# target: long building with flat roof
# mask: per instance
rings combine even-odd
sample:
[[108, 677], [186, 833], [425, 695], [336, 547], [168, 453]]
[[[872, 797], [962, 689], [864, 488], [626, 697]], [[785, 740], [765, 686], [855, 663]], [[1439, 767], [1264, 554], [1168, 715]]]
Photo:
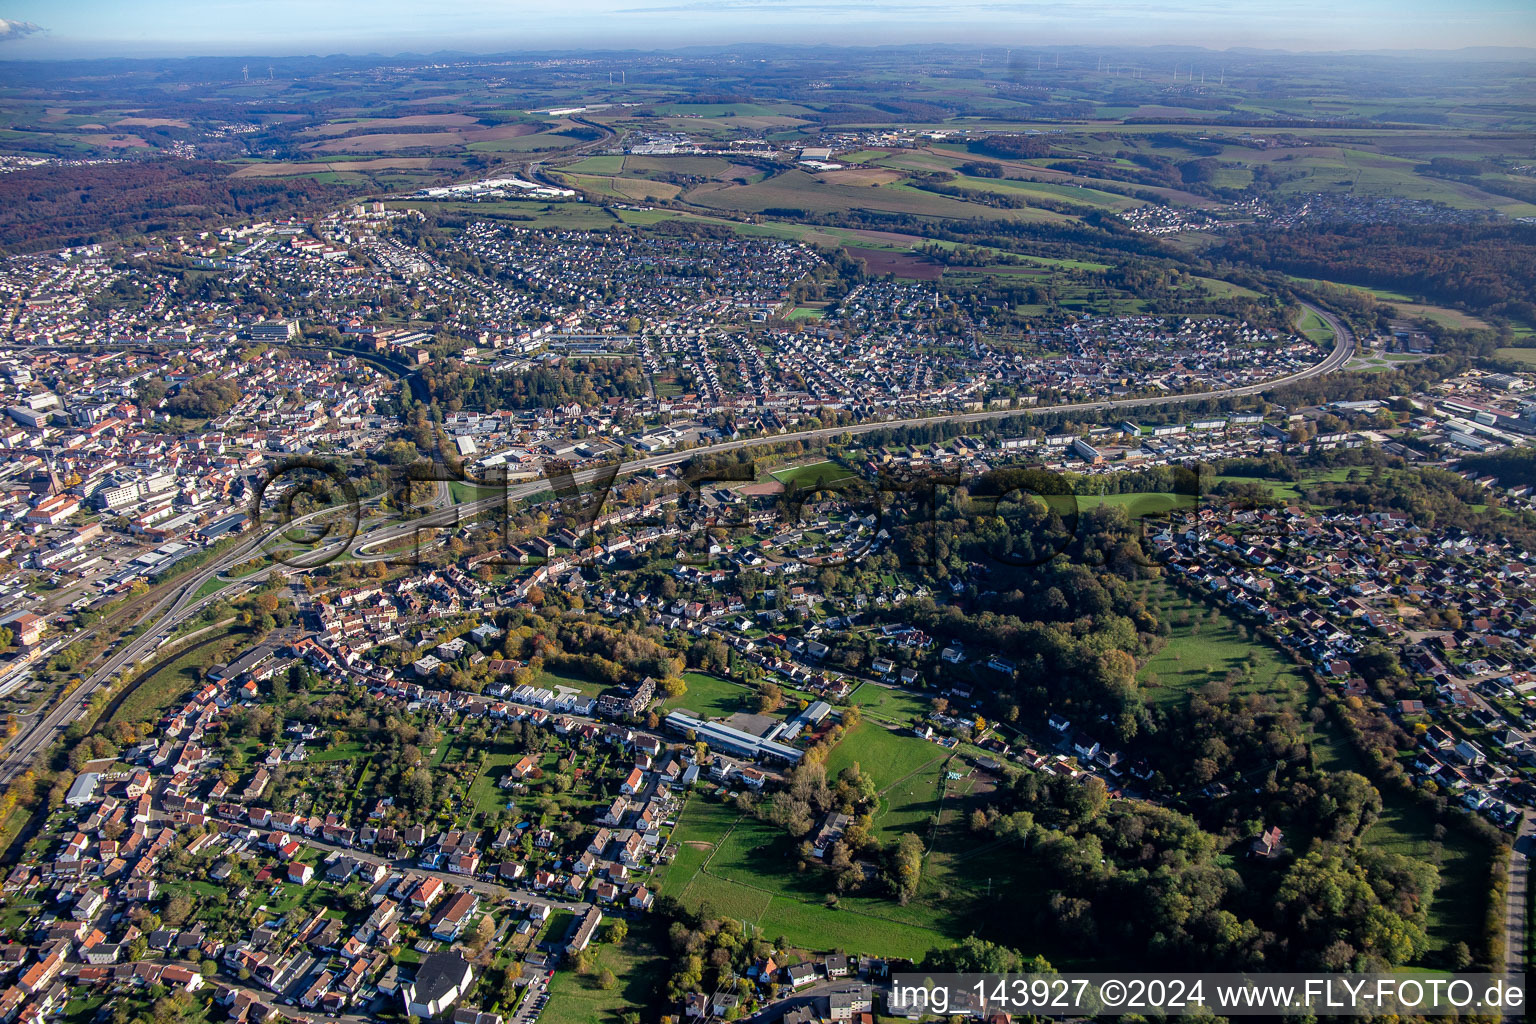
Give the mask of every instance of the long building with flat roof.
[[681, 711], [673, 711], [666, 716], [665, 723], [669, 729], [682, 734], [692, 732], [696, 738], [714, 749], [750, 758], [768, 758], [796, 764], [803, 756], [803, 752], [797, 748], [719, 723], [709, 722]]

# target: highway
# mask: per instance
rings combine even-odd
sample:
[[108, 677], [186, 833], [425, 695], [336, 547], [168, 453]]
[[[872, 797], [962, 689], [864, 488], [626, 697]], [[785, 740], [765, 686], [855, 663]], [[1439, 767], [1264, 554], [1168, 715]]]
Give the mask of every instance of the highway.
[[[623, 464], [618, 471], [621, 476], [677, 464], [702, 456], [794, 441], [817, 442], [840, 436], [856, 436], [880, 430], [943, 423], [973, 424], [1045, 412], [1089, 413], [1163, 406], [1254, 395], [1343, 368], [1354, 351], [1354, 337], [1341, 321], [1316, 306], [1301, 304], [1319, 315], [1334, 332], [1334, 348], [1324, 360], [1295, 374], [1250, 385], [1193, 394], [1179, 394], [1067, 404], [1021, 409], [1002, 409], [912, 417], [738, 439], [644, 458]], [[435, 526], [451, 525], [461, 518], [497, 508], [506, 501], [519, 499], [550, 489], [549, 482], [541, 478], [530, 482], [509, 485], [503, 493], [359, 536], [350, 552], [363, 561], [400, 557], [399, 553], [378, 553], [376, 549]], [[601, 467], [574, 472], [573, 481], [581, 485], [599, 477], [605, 470]]]
[[[194, 596], [204, 583], [251, 554], [270, 534], [251, 537], [205, 567], [189, 572], [185, 581], [158, 598], [136, 621], [154, 621], [141, 635], [125, 643], [45, 715], [34, 715], [6, 745], [0, 765], [0, 786], [7, 785], [28, 769], [37, 754], [51, 745], [59, 734], [78, 718], [92, 697], [113, 675], [126, 666], [137, 663], [153, 651], [176, 626], [198, 613], [208, 604], [228, 595], [229, 587], [195, 601]], [[251, 576], [250, 585], [261, 583], [263, 577], [259, 574]], [[282, 529], [290, 529], [296, 524], [286, 524]]]
[[[250, 538], [194, 572], [157, 600], [137, 621], [153, 623], [112, 655], [45, 715], [34, 715], [6, 746], [0, 765], [0, 787], [20, 776], [82, 712], [89, 700], [117, 671], [140, 660], [154, 650], [165, 636], [212, 602], [228, 596], [230, 587], [199, 599], [194, 596], [205, 582], [250, 556], [257, 549], [280, 534], [338, 512], [333, 508], [310, 513], [253, 533]], [[1354, 352], [1355, 342], [1347, 327], [1335, 317], [1310, 303], [1301, 304], [1321, 317], [1334, 332], [1334, 348], [1321, 362], [1289, 376], [1239, 387], [1196, 393], [915, 417], [744, 438], [636, 460], [618, 467], [620, 476], [681, 463], [697, 457], [792, 441], [817, 442], [844, 435], [856, 436], [879, 430], [940, 423], [974, 424], [1043, 412], [1101, 413], [1121, 409], [1147, 408], [1254, 395], [1341, 369]], [[354, 557], [370, 561], [401, 556], [397, 553], [377, 553], [372, 550], [430, 528], [445, 526], [549, 489], [548, 481], [541, 479], [509, 485], [501, 495], [444, 509], [351, 538], [347, 543]], [[306, 565], [273, 564], [288, 575], [324, 565], [344, 549], [333, 541], [305, 554]], [[613, 466], [576, 471], [573, 482], [587, 484]], [[248, 585], [257, 585], [265, 576], [253, 574]]]

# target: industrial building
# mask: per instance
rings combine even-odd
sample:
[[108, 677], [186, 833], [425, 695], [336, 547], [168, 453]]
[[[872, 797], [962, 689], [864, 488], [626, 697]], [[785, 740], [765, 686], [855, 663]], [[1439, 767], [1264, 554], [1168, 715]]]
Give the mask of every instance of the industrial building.
[[680, 711], [673, 711], [667, 715], [665, 722], [668, 728], [680, 734], [693, 733], [696, 739], [719, 751], [756, 759], [773, 759], [791, 763], [800, 761], [804, 753], [793, 747], [719, 723], [709, 722]]

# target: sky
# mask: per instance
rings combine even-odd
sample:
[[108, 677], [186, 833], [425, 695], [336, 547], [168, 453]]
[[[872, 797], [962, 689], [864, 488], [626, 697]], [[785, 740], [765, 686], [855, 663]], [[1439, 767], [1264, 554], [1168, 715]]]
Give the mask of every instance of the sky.
[[1453, 49], [1470, 46], [1536, 46], [1536, 0], [726, 0], [0, 0], [0, 60], [107, 55], [168, 56], [235, 53], [257, 55], [426, 52], [443, 49], [490, 52], [537, 48], [604, 47], [631, 48], [754, 41], [871, 44], [933, 41], [1012, 45], [1175, 45], [1299, 50]]

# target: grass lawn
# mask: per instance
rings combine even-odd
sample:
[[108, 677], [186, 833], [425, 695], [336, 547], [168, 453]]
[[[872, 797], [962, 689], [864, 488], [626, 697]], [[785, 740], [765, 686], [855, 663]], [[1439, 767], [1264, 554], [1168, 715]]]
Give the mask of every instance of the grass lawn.
[[1299, 500], [1300, 494], [1297, 484], [1285, 481], [1271, 480], [1266, 478], [1234, 475], [1222, 475], [1215, 478], [1216, 483], [1227, 481], [1243, 484], [1252, 484], [1268, 490], [1277, 500], [1288, 502]]
[[595, 682], [585, 677], [557, 670], [544, 669], [533, 682], [533, 686], [553, 689], [558, 686], [572, 687], [589, 696], [597, 696], [608, 687], [604, 684]]
[[797, 487], [813, 488], [832, 485], [848, 479], [853, 475], [849, 470], [831, 460], [792, 467], [772, 472], [772, 477], [790, 488]]
[[[848, 733], [830, 754], [826, 765], [829, 779], [856, 762], [862, 772], [873, 778], [881, 796], [873, 818], [877, 828], [888, 834], [882, 838], [893, 841], [902, 833], [913, 830], [927, 837], [930, 819], [940, 811], [945, 782], [945, 766], [953, 754], [945, 748], [915, 736], [906, 727], [913, 717], [927, 709], [924, 701], [914, 695], [863, 684], [855, 694], [854, 703], [860, 705], [866, 719]], [[895, 731], [886, 727], [885, 721], [901, 726]]]
[[502, 489], [492, 485], [481, 485], [466, 481], [454, 480], [448, 482], [451, 500], [456, 504], [461, 505], [496, 497], [498, 493], [502, 493]]
[[[0, 856], [6, 856], [22, 835], [33, 814], [33, 809], [22, 805], [16, 805], [0, 822]], [[0, 926], [3, 926], [3, 918], [0, 918]]]
[[[1448, 828], [1442, 841], [1434, 840], [1434, 822], [1421, 806], [1391, 791], [1382, 791], [1383, 814], [1364, 836], [1365, 843], [1418, 860], [1438, 862], [1442, 879], [1429, 908], [1431, 956], [1461, 940], [1477, 950], [1490, 867], [1486, 850], [1461, 828]], [[1168, 609], [1159, 613], [1173, 622], [1187, 606], [1192, 622], [1199, 620], [1200, 632], [1191, 636], [1190, 627], [1175, 626], [1168, 645], [1141, 671], [1156, 671], [1164, 687], [1142, 691], [1150, 703], [1171, 702], [1211, 678], [1220, 678], [1230, 666], [1243, 670], [1243, 661], [1250, 650], [1257, 658], [1251, 676], [1233, 688], [1240, 692], [1265, 692], [1304, 703], [1310, 698], [1304, 682], [1274, 649], [1261, 642], [1240, 640], [1232, 620], [1225, 615], [1214, 625], [1193, 613], [1210, 608], [1186, 597], [1164, 580], [1148, 583], [1148, 603]], [[1326, 771], [1352, 771], [1370, 777], [1358, 755], [1330, 720], [1313, 729], [1310, 741], [1318, 767]], [[1169, 654], [1176, 651], [1183, 656], [1175, 662]]]
[[229, 581], [223, 580], [216, 576], [205, 581], [195, 592], [193, 596], [194, 601], [199, 600], [221, 590], [225, 587], [229, 585]]
[[841, 948], [883, 955], [918, 958], [930, 948], [948, 946], [965, 933], [948, 934], [947, 928], [959, 929], [962, 923], [918, 907], [902, 908], [881, 896], [843, 896], [836, 906], [828, 906], [831, 878], [819, 870], [797, 871], [799, 842], [771, 825], [741, 815], [732, 807], [695, 797], [685, 808], [673, 837], [679, 852], [660, 880], [660, 891], [694, 909], [707, 902], [716, 913], [741, 920], [771, 939], [782, 936], [792, 944], [818, 950]]
[[926, 838], [930, 832], [930, 820], [939, 813], [945, 802], [945, 767], [949, 760], [949, 752], [929, 743], [935, 752], [943, 751], [944, 759], [927, 763], [911, 775], [896, 782], [881, 794], [879, 808], [874, 817], [876, 827], [888, 833], [888, 838], [893, 840], [910, 831]]
[[[1228, 481], [1236, 483], [1251, 484], [1267, 489], [1278, 502], [1295, 502], [1301, 499], [1303, 490], [1311, 483], [1326, 482], [1346, 482], [1351, 469], [1347, 466], [1319, 472], [1307, 473], [1301, 480], [1294, 482], [1247, 476], [1233, 475], [1221, 475], [1214, 478], [1214, 483]], [[1363, 476], [1367, 475], [1369, 470], [1356, 470]]]
[[[1432, 958], [1458, 941], [1465, 941], [1474, 951], [1479, 948], [1480, 926], [1488, 897], [1490, 864], [1488, 851], [1461, 828], [1448, 827], [1442, 840], [1435, 839], [1434, 821], [1422, 807], [1407, 798], [1389, 791], [1382, 791], [1382, 814], [1363, 837], [1366, 844], [1418, 860], [1436, 863], [1440, 871], [1440, 883], [1428, 909], [1428, 928]], [[1315, 735], [1313, 743], [1319, 767], [1333, 771], [1350, 771], [1367, 774], [1357, 753], [1330, 722]]]
[[676, 897], [693, 880], [719, 841], [739, 815], [736, 811], [721, 804], [695, 796], [690, 799], [679, 815], [677, 824], [671, 836], [671, 843], [678, 848], [672, 863], [657, 869], [657, 888], [659, 893]]
[[310, 753], [307, 760], [313, 763], [324, 763], [337, 761], [352, 760], [364, 755], [361, 742], [354, 741], [342, 743], [330, 748]]
[[1132, 518], [1143, 515], [1158, 515], [1174, 509], [1194, 508], [1198, 502], [1196, 495], [1168, 492], [1150, 492], [1146, 493], [1128, 493], [1097, 495], [1076, 495], [1080, 512], [1103, 506], [1116, 506], [1124, 508]]
[[[1267, 694], [1293, 704], [1305, 698], [1305, 683], [1278, 651], [1263, 642], [1243, 637], [1240, 624], [1218, 612], [1218, 622], [1210, 622], [1211, 607], [1187, 597], [1164, 580], [1146, 583], [1147, 604], [1159, 607], [1159, 615], [1169, 622], [1172, 630], [1166, 644], [1143, 665], [1138, 673], [1144, 698], [1150, 706], [1177, 704], [1206, 683], [1223, 679], [1232, 670], [1243, 678], [1234, 687], [1235, 692]], [[1157, 686], [1149, 685], [1154, 676]]]
[[863, 718], [903, 727], [910, 726], [914, 718], [927, 712], [929, 702], [919, 695], [864, 682], [854, 690], [849, 698], [851, 703], [860, 708]]
[[[589, 974], [579, 974], [567, 969], [558, 970], [549, 985], [550, 998], [540, 1016], [541, 1024], [616, 1024], [620, 1014], [628, 1010], [643, 1011], [653, 1001], [656, 987], [664, 983], [674, 968], [663, 952], [665, 937], [660, 931], [660, 916], [650, 915], [630, 923], [630, 930], [623, 943], [616, 946], [608, 942], [595, 943], [588, 948], [593, 952], [594, 966]], [[600, 972], [606, 968], [616, 977], [617, 985], [605, 991], [599, 984]]]
[[851, 764], [859, 764], [861, 772], [872, 778], [879, 790], [883, 791], [935, 761], [942, 760], [949, 752], [931, 742], [920, 739], [909, 731], [895, 732], [874, 721], [863, 721], [845, 735], [828, 756], [826, 764], [827, 775], [832, 778]]
[[166, 707], [205, 681], [206, 670], [216, 663], [229, 660], [250, 639], [244, 632], [225, 635], [205, 643], [200, 643], [168, 663], [160, 663], [149, 675], [139, 678], [108, 720], [134, 722], [157, 718]]
[[1390, 851], [1418, 861], [1439, 862], [1440, 884], [1428, 909], [1428, 922], [1432, 949], [1441, 950], [1463, 940], [1474, 950], [1478, 948], [1483, 907], [1488, 897], [1490, 863], [1486, 849], [1459, 828], [1448, 828], [1443, 841], [1434, 841], [1434, 823], [1425, 810], [1409, 800], [1383, 794], [1383, 809], [1380, 819], [1365, 833], [1364, 841], [1369, 845]]
[[747, 709], [745, 702], [751, 691], [743, 685], [704, 673], [690, 672], [682, 675], [688, 689], [683, 695], [667, 700], [664, 705], [667, 710], [680, 709], [711, 718], [722, 718]]
[[960, 187], [1007, 194], [1036, 194], [1044, 198], [1064, 200], [1089, 206], [1107, 209], [1125, 209], [1145, 205], [1141, 200], [1076, 185], [1047, 183], [1001, 178], [981, 178], [962, 175], [950, 183]]
[[1297, 324], [1297, 330], [1310, 340], [1321, 345], [1332, 342], [1334, 336], [1332, 330], [1322, 318], [1314, 311], [1306, 309]]
[[[527, 795], [501, 789], [499, 784], [508, 766], [514, 764], [522, 758], [526, 751], [496, 736], [485, 747], [485, 755], [474, 778], [468, 787], [468, 799], [475, 812], [486, 814], [500, 812], [510, 803], [515, 803]], [[558, 761], [562, 751], [547, 751], [540, 760], [545, 770], [552, 770], [551, 755]]]
[[1506, 347], [1496, 349], [1495, 354], [1496, 358], [1511, 360], [1523, 363], [1536, 369], [1536, 348], [1520, 347]]

